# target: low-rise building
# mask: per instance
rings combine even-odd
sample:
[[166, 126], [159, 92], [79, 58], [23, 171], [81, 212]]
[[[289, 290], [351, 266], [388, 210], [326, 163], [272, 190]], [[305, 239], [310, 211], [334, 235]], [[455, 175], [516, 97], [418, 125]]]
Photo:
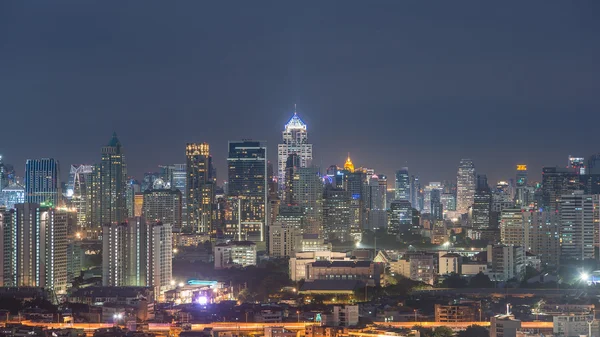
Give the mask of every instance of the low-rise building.
[[306, 277], [306, 281], [319, 280], [359, 280], [371, 286], [375, 286], [379, 285], [381, 272], [378, 264], [370, 261], [317, 261], [306, 265]]
[[285, 329], [286, 328], [280, 327], [265, 327], [264, 330], [264, 337], [297, 337], [297, 332]]
[[460, 266], [462, 258], [459, 254], [453, 253], [440, 253], [439, 261], [438, 266], [438, 274], [441, 275], [456, 274], [460, 274], [461, 269]]
[[221, 244], [217, 244], [214, 249], [214, 265], [215, 269], [220, 269], [227, 268], [238, 265], [243, 267], [256, 265], [257, 261], [257, 254], [256, 243], [249, 241], [230, 241], [232, 242]]
[[496, 245], [488, 245], [487, 250], [488, 276], [489, 274], [491, 281], [506, 281], [512, 279], [520, 280], [524, 276], [525, 268], [525, 252], [524, 247], [520, 246]]
[[578, 314], [580, 315], [571, 314], [569, 315], [559, 315], [553, 317], [553, 335], [558, 336], [571, 337], [588, 336], [590, 328], [587, 322], [594, 322], [591, 327], [592, 331], [592, 336], [597, 336], [600, 332], [598, 328], [598, 322], [594, 321], [592, 314]]
[[491, 318], [490, 327], [490, 337], [516, 337], [518, 332], [521, 327], [521, 321], [515, 319], [513, 315], [507, 314], [505, 315], [496, 315]]
[[472, 263], [463, 263], [461, 266], [461, 272], [460, 274], [464, 276], [473, 276], [478, 274], [479, 273], [487, 274], [488, 270], [488, 266], [487, 263], [474, 263], [470, 262]]
[[461, 322], [472, 322], [481, 320], [479, 316], [481, 308], [478, 302], [474, 302], [470, 303], [464, 303], [444, 305], [439, 304], [435, 304], [435, 321], [438, 322], [448, 323]]
[[390, 271], [411, 279], [412, 280], [423, 282], [432, 285], [434, 284], [435, 276], [435, 270], [433, 258], [433, 255], [425, 254], [411, 254], [402, 259], [390, 263]]
[[333, 252], [330, 250], [325, 251], [320, 251], [298, 252], [295, 253], [294, 257], [290, 258], [289, 263], [289, 275], [291, 280], [296, 282], [302, 279], [306, 279], [306, 265], [318, 261], [350, 261], [350, 259], [345, 252]]
[[195, 247], [202, 244], [207, 241], [210, 241], [210, 235], [207, 234], [181, 233], [179, 234], [174, 234], [175, 241], [177, 246], [182, 247]]

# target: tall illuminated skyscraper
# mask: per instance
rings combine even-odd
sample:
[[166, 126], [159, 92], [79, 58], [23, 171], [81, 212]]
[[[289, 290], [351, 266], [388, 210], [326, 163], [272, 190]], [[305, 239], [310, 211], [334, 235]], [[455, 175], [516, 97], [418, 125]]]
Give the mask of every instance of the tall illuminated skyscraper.
[[213, 230], [212, 223], [212, 212], [214, 201], [214, 195], [215, 191], [212, 176], [212, 158], [210, 154], [208, 143], [188, 143], [186, 146], [186, 157], [187, 161], [186, 165], [187, 175], [186, 185], [187, 221], [186, 226], [200, 233], [209, 233]]
[[58, 161], [52, 158], [45, 158], [41, 159], [30, 159], [26, 162], [25, 185], [25, 201], [28, 203], [32, 203], [52, 205], [56, 206], [60, 203], [62, 194], [61, 192], [60, 175], [59, 165]]
[[91, 200], [92, 196], [91, 192], [92, 180], [93, 166], [89, 165], [71, 165], [70, 172], [67, 195], [71, 197], [71, 202], [76, 211], [77, 217], [77, 224], [78, 230], [85, 231], [91, 226]]
[[103, 147], [101, 151], [102, 155], [99, 175], [100, 173], [100, 204], [101, 210], [100, 215], [101, 219], [100, 224], [117, 224], [123, 222], [127, 217], [126, 193], [127, 181], [127, 172], [124, 152], [121, 144], [115, 132], [107, 145]]
[[285, 125], [284, 131], [282, 133], [283, 139], [283, 143], [278, 145], [278, 177], [279, 189], [282, 190], [285, 188], [285, 173], [287, 160], [289, 155], [294, 153], [298, 155], [300, 167], [306, 167], [310, 166], [313, 158], [312, 151], [312, 144], [308, 143], [307, 125], [301, 120], [296, 111], [294, 111], [294, 114], [290, 120]]
[[321, 234], [323, 223], [323, 185], [318, 168], [311, 166], [312, 167], [299, 168], [294, 172], [293, 189], [294, 195], [293, 202], [301, 207], [304, 215], [304, 221], [302, 233], [307, 234]]
[[469, 208], [473, 204], [476, 187], [476, 180], [475, 167], [471, 159], [462, 159], [459, 165], [457, 177], [457, 211], [459, 214], [463, 214], [467, 213]]
[[245, 141], [229, 141], [228, 168], [228, 193], [230, 197], [234, 197], [241, 206], [241, 216], [238, 220], [237, 231], [242, 238], [261, 241], [265, 241], [265, 237], [267, 222], [268, 207], [267, 164], [267, 148], [262, 142], [258, 141], [245, 140]]
[[407, 166], [395, 172], [395, 200], [404, 200], [411, 201], [411, 188], [409, 172]]
[[523, 164], [517, 165], [516, 184], [515, 204], [523, 208], [529, 205], [529, 195], [527, 187], [528, 179], [527, 170], [527, 166]]

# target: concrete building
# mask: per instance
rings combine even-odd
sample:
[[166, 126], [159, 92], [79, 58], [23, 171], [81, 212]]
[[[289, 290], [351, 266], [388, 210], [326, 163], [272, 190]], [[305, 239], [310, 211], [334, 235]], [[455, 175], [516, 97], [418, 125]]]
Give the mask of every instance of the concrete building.
[[435, 322], [449, 323], [462, 322], [471, 322], [480, 321], [480, 317], [479, 315], [481, 311], [480, 303], [476, 302], [471, 303], [464, 303], [452, 304], [446, 305], [436, 304], [434, 309], [435, 313]]
[[435, 271], [433, 255], [425, 254], [411, 254], [397, 261], [390, 262], [390, 271], [411, 279], [411, 280], [423, 282], [432, 285], [434, 284], [436, 274]]
[[504, 209], [501, 214], [500, 227], [501, 244], [510, 245], [526, 246], [527, 244], [526, 229], [521, 208], [511, 208], [507, 209]]
[[182, 196], [180, 191], [175, 189], [152, 189], [154, 188], [144, 191], [143, 196], [142, 216], [149, 222], [160, 222], [164, 225], [169, 225], [178, 231], [182, 228]]
[[213, 213], [213, 207], [215, 200], [215, 189], [213, 175], [212, 158], [210, 154], [210, 148], [208, 143], [188, 143], [186, 146], [186, 168], [185, 197], [187, 209], [187, 219], [186, 226], [191, 227], [192, 230], [200, 233], [210, 233], [213, 229], [212, 223]]
[[291, 280], [296, 282], [302, 279], [307, 279], [306, 268], [307, 265], [317, 261], [350, 261], [345, 252], [333, 252], [329, 249], [324, 251], [314, 251], [296, 252], [293, 257], [290, 258], [289, 263], [289, 275]]
[[503, 282], [512, 279], [520, 280], [524, 276], [525, 268], [525, 250], [523, 246], [492, 245], [488, 245], [487, 248], [488, 275], [492, 281], [501, 281]]
[[351, 202], [351, 195], [349, 191], [338, 189], [328, 189], [324, 193], [323, 221], [324, 237], [328, 239], [337, 239], [343, 242], [351, 240], [351, 212], [350, 208]]
[[307, 234], [321, 234], [323, 225], [323, 183], [319, 174], [319, 169], [313, 166], [309, 167], [300, 167], [296, 169], [293, 179], [293, 203], [301, 208], [303, 215], [302, 233]]
[[233, 241], [223, 244], [217, 244], [214, 249], [214, 265], [215, 269], [219, 269], [228, 268], [237, 265], [244, 267], [254, 265], [256, 265], [257, 257], [256, 245], [254, 242], [246, 241]]
[[597, 336], [600, 332], [598, 328], [598, 322], [594, 322], [591, 326], [587, 323], [593, 321], [593, 317], [592, 314], [571, 314], [567, 315], [561, 315], [553, 316], [553, 332], [554, 336], [574, 337], [589, 336], [590, 329], [593, 336]]
[[440, 252], [440, 255], [438, 265], [438, 275], [458, 274], [462, 273], [461, 272], [461, 264], [462, 258], [459, 254], [453, 253], [446, 253]]
[[561, 228], [561, 259], [566, 260], [583, 260], [595, 258], [594, 244], [597, 240], [594, 235], [597, 235], [596, 228], [598, 226], [600, 207], [600, 195], [585, 195], [582, 191], [577, 191], [560, 197], [559, 209]]
[[491, 318], [490, 327], [490, 337], [516, 337], [518, 332], [521, 328], [521, 321], [515, 319], [513, 315], [508, 314], [506, 315], [496, 315]]
[[526, 231], [525, 235], [527, 244], [526, 251], [537, 255], [543, 265], [558, 266], [560, 255], [560, 216], [555, 212], [547, 212], [536, 210], [530, 210], [521, 213], [523, 217], [523, 223]]
[[326, 326], [343, 327], [349, 327], [358, 325], [359, 321], [359, 305], [344, 305], [342, 306], [333, 306], [331, 313], [323, 314], [321, 315], [322, 319], [321, 324]]
[[381, 271], [378, 264], [368, 261], [317, 261], [306, 265], [306, 281], [321, 280], [359, 280], [370, 286], [375, 286], [379, 285]]
[[280, 222], [277, 222], [270, 225], [269, 230], [269, 255], [272, 257], [291, 257], [295, 249], [296, 236], [300, 235], [299, 230], [293, 226], [287, 225]]

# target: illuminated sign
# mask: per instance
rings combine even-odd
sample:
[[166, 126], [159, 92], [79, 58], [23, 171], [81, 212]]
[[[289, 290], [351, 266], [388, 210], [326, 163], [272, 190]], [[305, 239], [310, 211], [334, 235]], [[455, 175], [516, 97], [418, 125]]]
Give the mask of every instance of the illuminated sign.
[[518, 164], [520, 165], [517, 165], [517, 171], [526, 171], [527, 169], [527, 165], [522, 164]]

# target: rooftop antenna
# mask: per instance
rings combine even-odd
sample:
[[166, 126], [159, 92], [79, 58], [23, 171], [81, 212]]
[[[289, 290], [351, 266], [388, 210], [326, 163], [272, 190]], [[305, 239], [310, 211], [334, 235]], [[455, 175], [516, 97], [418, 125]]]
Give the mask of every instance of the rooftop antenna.
[[298, 115], [297, 114], [296, 102], [294, 105], [294, 115]]

